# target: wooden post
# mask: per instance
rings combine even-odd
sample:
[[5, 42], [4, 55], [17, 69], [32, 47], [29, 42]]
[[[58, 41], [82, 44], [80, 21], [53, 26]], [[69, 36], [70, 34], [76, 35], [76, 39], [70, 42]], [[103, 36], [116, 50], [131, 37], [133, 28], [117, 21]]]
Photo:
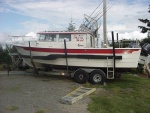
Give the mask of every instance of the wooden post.
[[113, 51], [113, 58], [114, 64], [113, 62], [114, 66], [114, 74], [115, 76], [115, 71], [116, 63], [115, 54], [115, 50], [114, 37], [114, 32], [112, 30], [112, 39]]
[[39, 73], [33, 61], [32, 54], [31, 53], [31, 49], [30, 42], [29, 40], [29, 45], [30, 53], [31, 63], [35, 72], [35, 73], [39, 75]]
[[64, 39], [64, 49], [66, 61], [67, 72], [67, 76], [69, 74], [68, 71], [68, 63], [67, 52], [66, 39]]

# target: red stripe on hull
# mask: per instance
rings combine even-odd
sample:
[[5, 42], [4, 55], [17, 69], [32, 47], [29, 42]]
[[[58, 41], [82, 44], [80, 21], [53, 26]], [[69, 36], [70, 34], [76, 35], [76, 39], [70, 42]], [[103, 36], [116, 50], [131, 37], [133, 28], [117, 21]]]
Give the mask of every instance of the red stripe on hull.
[[[79, 53], [81, 54], [82, 53], [86, 54], [84, 53], [89, 54], [112, 54], [113, 53], [113, 49], [109, 49], [108, 48], [104, 49], [67, 49], [67, 53], [76, 53], [74, 54]], [[64, 49], [52, 48], [39, 48], [31, 47], [31, 51], [40, 52], [47, 52], [52, 53], [50, 52], [55, 53], [64, 53]], [[116, 54], [120, 54], [129, 53], [127, 54], [134, 52], [135, 51], [139, 51], [140, 49], [141, 48], [134, 49], [130, 48], [132, 49], [125, 49], [127, 48], [121, 49], [117, 49], [116, 47], [115, 52]], [[30, 50], [30, 48], [29, 47], [25, 47], [17, 46], [20, 47], [26, 50]]]

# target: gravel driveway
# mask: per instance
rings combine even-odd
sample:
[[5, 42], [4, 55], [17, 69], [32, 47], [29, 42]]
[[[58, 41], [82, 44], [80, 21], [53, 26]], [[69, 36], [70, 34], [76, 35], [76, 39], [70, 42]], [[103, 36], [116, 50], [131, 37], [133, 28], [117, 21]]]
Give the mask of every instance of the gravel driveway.
[[60, 101], [61, 98], [72, 91], [74, 89], [80, 86], [82, 86], [65, 77], [57, 76], [50, 76], [48, 77], [44, 76], [40, 76], [36, 77], [32, 75], [27, 74], [27, 75], [22, 74], [12, 75], [7, 76], [9, 75], [0, 74], [0, 113], [90, 113], [87, 109], [87, 104], [90, 100], [88, 96], [80, 100], [74, 104], [72, 105], [61, 104]]

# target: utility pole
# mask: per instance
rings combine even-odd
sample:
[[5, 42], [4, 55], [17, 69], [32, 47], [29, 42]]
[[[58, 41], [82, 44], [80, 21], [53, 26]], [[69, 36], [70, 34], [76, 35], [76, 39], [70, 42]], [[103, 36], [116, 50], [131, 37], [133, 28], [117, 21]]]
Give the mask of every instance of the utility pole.
[[107, 48], [107, 32], [106, 19], [106, 1], [108, 0], [103, 0], [103, 36], [104, 40], [104, 44]]

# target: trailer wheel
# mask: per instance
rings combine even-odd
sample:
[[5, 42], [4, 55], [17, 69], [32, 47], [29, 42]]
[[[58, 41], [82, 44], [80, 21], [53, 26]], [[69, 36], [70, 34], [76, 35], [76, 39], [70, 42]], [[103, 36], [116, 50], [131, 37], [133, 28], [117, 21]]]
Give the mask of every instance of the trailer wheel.
[[105, 73], [101, 70], [96, 70], [92, 71], [92, 73], [90, 74], [90, 78], [89, 79], [90, 83], [95, 84], [103, 84], [105, 82], [106, 78], [106, 77]]
[[82, 83], [82, 84], [86, 82], [87, 81], [89, 77], [88, 73], [84, 70], [80, 69], [79, 69], [75, 71], [74, 74], [74, 81], [78, 83]]

